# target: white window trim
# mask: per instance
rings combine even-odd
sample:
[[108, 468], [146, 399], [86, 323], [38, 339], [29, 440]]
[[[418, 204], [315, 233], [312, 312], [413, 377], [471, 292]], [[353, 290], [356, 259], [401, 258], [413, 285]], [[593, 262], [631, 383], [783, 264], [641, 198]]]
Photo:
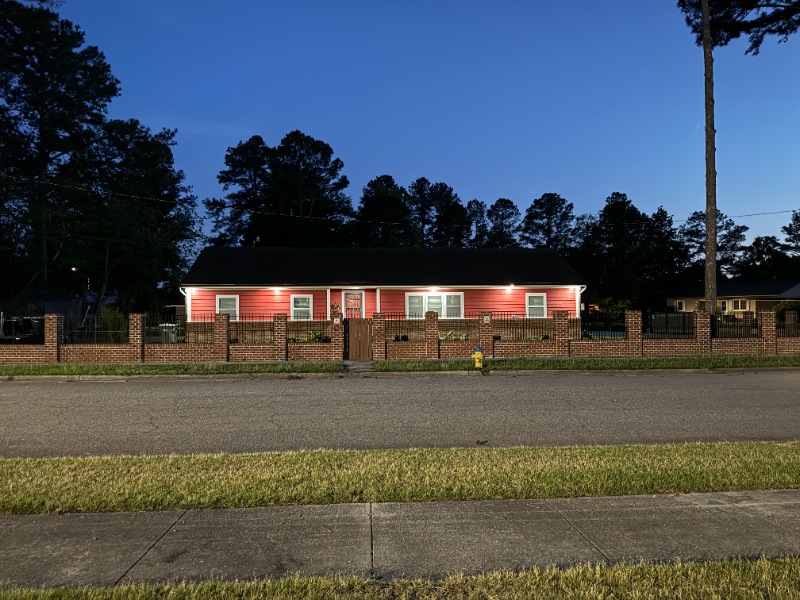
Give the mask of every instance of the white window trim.
[[361, 318], [366, 318], [366, 290], [360, 289], [348, 289], [346, 290], [342, 290], [341, 299], [341, 310], [343, 318], [346, 318], [346, 312], [345, 295], [348, 293], [359, 293], [362, 295]]
[[[733, 299], [729, 301], [733, 311], [736, 312], [744, 312], [748, 311], [749, 303], [748, 299], [744, 298], [736, 298], [738, 299]], [[741, 307], [741, 303], [744, 303], [745, 308], [735, 308], [737, 301]]]
[[676, 312], [685, 312], [685, 310], [686, 304], [684, 300], [675, 300], [675, 308]]
[[294, 302], [294, 298], [309, 298], [310, 300], [309, 304], [310, 316], [311, 320], [315, 319], [314, 318], [314, 310], [313, 305], [314, 299], [313, 294], [290, 294], [290, 320], [296, 320], [294, 316], [295, 311]]
[[236, 307], [235, 309], [236, 313], [234, 317], [230, 318], [230, 320], [237, 320], [240, 313], [239, 308], [239, 295], [216, 295], [215, 306], [215, 313], [220, 315], [219, 302], [220, 299], [228, 299], [233, 298], [236, 302]]
[[[547, 310], [547, 293], [525, 293], [525, 314], [526, 318], [547, 318], [548, 313]], [[543, 317], [528, 317], [529, 301], [529, 296], [538, 296], [543, 297]]]
[[464, 292], [448, 291], [424, 292], [421, 291], [417, 292], [406, 292], [405, 297], [405, 314], [409, 316], [409, 296], [423, 296], [423, 315], [418, 318], [423, 319], [425, 314], [429, 312], [428, 305], [428, 296], [442, 296], [443, 298], [442, 310], [445, 314], [447, 309], [445, 296], [452, 295], [457, 295], [461, 297], [461, 316], [457, 317], [452, 317], [442, 316], [441, 319], [460, 319], [464, 318], [465, 311], [464, 298]]

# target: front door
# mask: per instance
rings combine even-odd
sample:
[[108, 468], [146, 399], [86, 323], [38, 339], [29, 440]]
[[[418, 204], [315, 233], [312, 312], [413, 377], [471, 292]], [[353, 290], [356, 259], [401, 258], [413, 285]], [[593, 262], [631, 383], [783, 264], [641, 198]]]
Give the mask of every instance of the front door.
[[356, 319], [365, 318], [364, 309], [364, 292], [360, 291], [355, 292], [345, 292], [344, 297], [344, 308], [345, 312], [344, 317], [348, 319], [352, 318]]

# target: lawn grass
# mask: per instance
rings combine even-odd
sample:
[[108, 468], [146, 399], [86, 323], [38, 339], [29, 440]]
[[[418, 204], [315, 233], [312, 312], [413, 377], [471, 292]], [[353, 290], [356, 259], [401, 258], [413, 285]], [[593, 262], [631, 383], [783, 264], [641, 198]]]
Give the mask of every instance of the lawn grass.
[[117, 375], [121, 376], [138, 375], [208, 375], [262, 373], [340, 373], [345, 371], [344, 364], [340, 362], [289, 362], [287, 363], [247, 363], [193, 363], [171, 364], [141, 363], [117, 364], [62, 364], [0, 365], [0, 376], [51, 375]]
[[800, 488], [800, 441], [727, 443], [638, 446], [475, 448], [347, 451], [324, 450], [282, 453], [23, 459], [0, 459], [0, 514], [137, 511], [201, 508], [221, 508], [375, 502], [514, 499]]
[[475, 576], [455, 575], [441, 581], [402, 579], [382, 581], [351, 576], [303, 577], [298, 576], [249, 582], [224, 582], [218, 580], [200, 584], [128, 585], [115, 588], [92, 588], [45, 590], [0, 590], [1, 600], [79, 600], [224, 600], [266, 598], [273, 600], [305, 599], [312, 600], [367, 600], [512, 599], [533, 598], [545, 600], [566, 599], [633, 598], [638, 600], [707, 599], [747, 600], [761, 598], [796, 600], [800, 598], [800, 558], [787, 559], [654, 565], [617, 566], [605, 567], [585, 566], [562, 569], [553, 568], [524, 570], [520, 572], [492, 572]]
[[[775, 367], [800, 367], [800, 355], [787, 355], [785, 356], [704, 356], [692, 357], [609, 359], [548, 358], [490, 359], [484, 362], [484, 371], [503, 370], [634, 370], [657, 369], [711, 369], [734, 368]], [[422, 371], [464, 371], [475, 370], [473, 360], [409, 360], [407, 361], [375, 361], [375, 371], [391, 372]]]

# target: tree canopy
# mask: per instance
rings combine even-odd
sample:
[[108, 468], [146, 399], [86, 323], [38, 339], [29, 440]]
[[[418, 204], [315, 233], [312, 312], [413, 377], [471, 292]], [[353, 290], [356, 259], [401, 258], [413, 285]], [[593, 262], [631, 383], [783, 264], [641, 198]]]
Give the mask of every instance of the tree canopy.
[[[765, 38], [769, 36], [777, 36], [779, 43], [787, 41], [790, 35], [797, 32], [800, 27], [800, 0], [708, 0], [712, 42], [714, 46], [724, 46], [744, 35], [748, 38], [749, 46], [745, 53], [758, 54]], [[695, 35], [698, 45], [702, 45], [702, 24], [700, 0], [678, 0], [678, 8], [684, 13], [687, 24]]]

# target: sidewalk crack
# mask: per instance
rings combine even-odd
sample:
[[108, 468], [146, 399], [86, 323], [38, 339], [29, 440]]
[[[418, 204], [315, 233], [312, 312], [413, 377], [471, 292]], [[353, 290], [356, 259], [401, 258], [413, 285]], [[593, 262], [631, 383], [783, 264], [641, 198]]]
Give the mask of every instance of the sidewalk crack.
[[116, 587], [122, 580], [152, 549], [166, 536], [169, 531], [175, 527], [180, 520], [188, 513], [189, 509], [185, 509], [154, 543], [153, 542], [137, 560], [119, 577], [112, 587]]
[[374, 554], [374, 542], [373, 521], [373, 517], [372, 504], [370, 501], [369, 506], [370, 532], [370, 549], [371, 571], [370, 577], [374, 579], [375, 575]]
[[544, 501], [573, 527], [572, 528], [580, 534], [596, 551], [602, 555], [609, 564], [613, 563], [608, 556], [590, 539], [586, 535], [563, 513], [557, 508], [547, 499]]

